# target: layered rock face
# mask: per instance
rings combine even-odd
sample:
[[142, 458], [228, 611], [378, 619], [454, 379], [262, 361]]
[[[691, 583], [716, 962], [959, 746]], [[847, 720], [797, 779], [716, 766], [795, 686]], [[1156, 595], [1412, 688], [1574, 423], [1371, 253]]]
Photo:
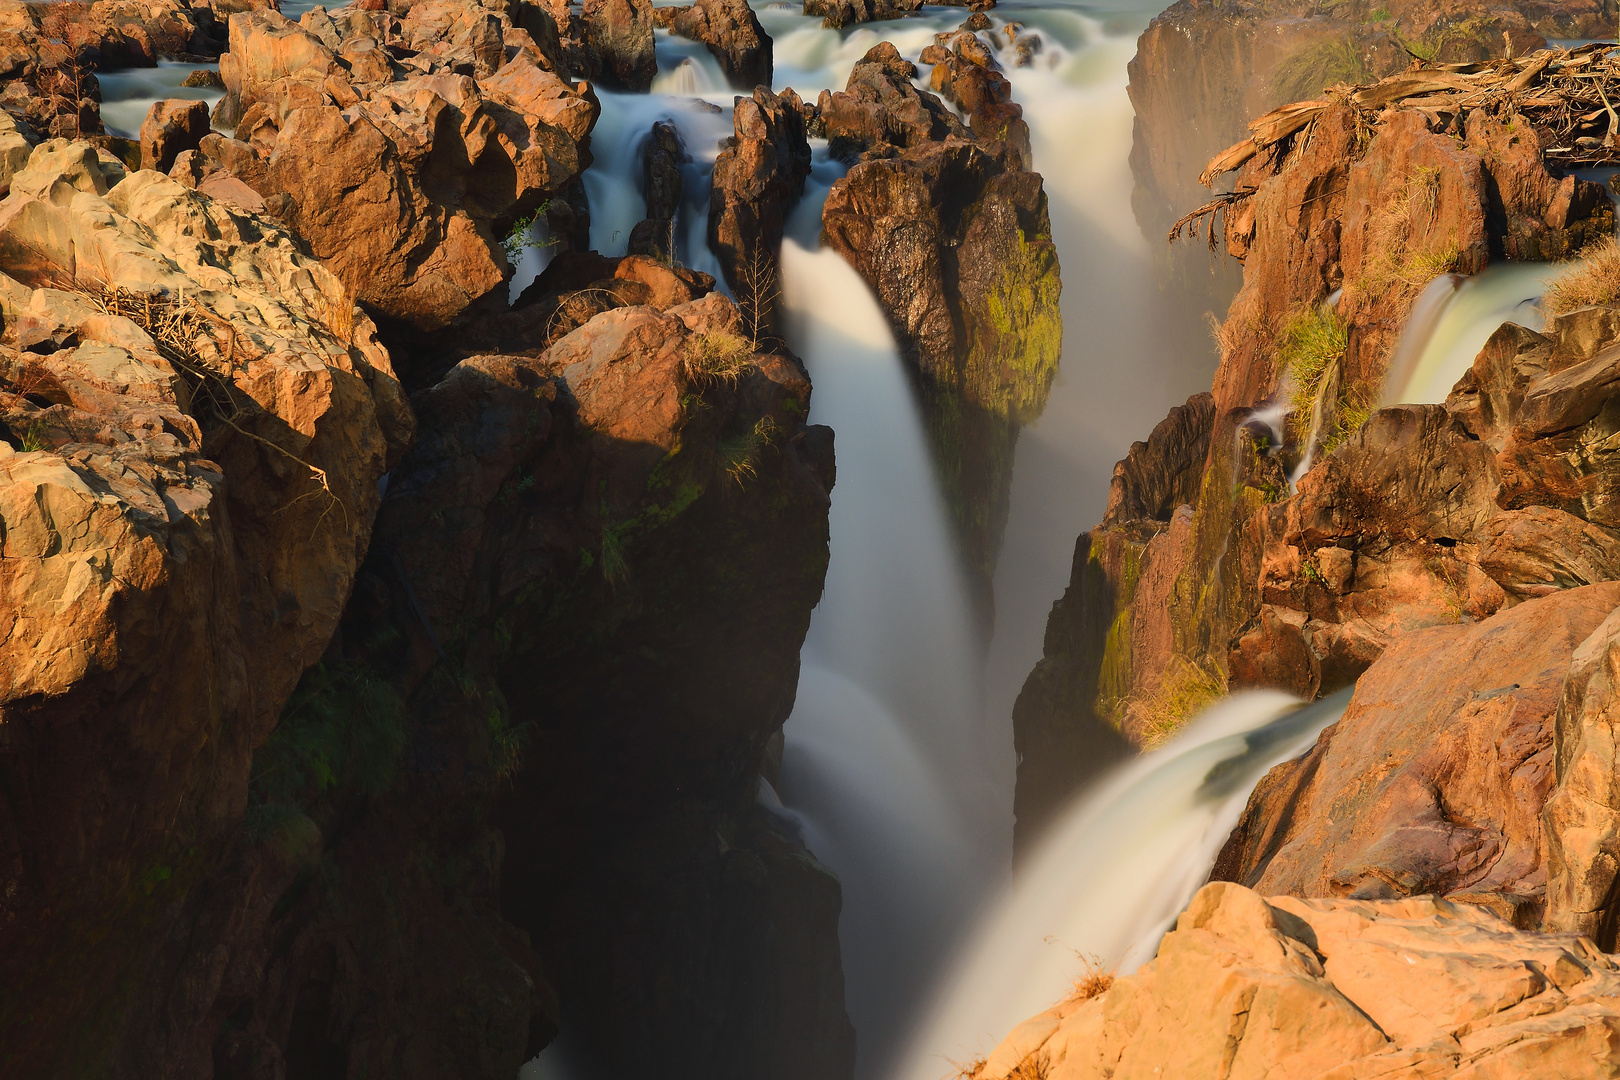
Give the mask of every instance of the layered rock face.
[[297, 231], [369, 308], [391, 320], [425, 330], [440, 328], [505, 281], [511, 270], [500, 243], [517, 222], [568, 191], [589, 162], [588, 136], [599, 110], [587, 83], [570, 84], [559, 76], [554, 24], [544, 10], [522, 5], [513, 14], [438, 0], [413, 6], [406, 16], [350, 9], [337, 22], [323, 11], [310, 11], [298, 25], [269, 10], [231, 16], [231, 51], [220, 61], [227, 92], [215, 120], [234, 124], [235, 140], [176, 168], [199, 187], [215, 176], [236, 180], [260, 197], [268, 211]]
[[1021, 1025], [972, 1075], [978, 1080], [1039, 1075], [1055, 1079], [1293, 1075], [1345, 1079], [1395, 1076], [1454, 1077], [1598, 1076], [1620, 1069], [1620, 969], [1588, 939], [1572, 934], [1528, 934], [1476, 908], [1429, 897], [1383, 902], [1263, 897], [1239, 886], [1217, 882], [1202, 889], [1163, 941], [1157, 959], [1090, 999], [1072, 999]]
[[10, 797], [0, 818], [0, 1028], [10, 1066], [26, 1076], [112, 1074], [159, 945], [175, 924], [179, 902], [220, 867], [244, 812], [249, 764], [301, 673], [325, 650], [368, 544], [381, 475], [411, 439], [413, 420], [372, 325], [334, 277], [276, 225], [196, 195], [156, 172], [133, 173], [87, 144], [52, 140], [36, 148], [0, 206], [0, 309], [4, 313], [0, 516], [4, 522], [7, 657], [0, 680], [0, 774]]
[[[1315, 97], [1323, 86], [1363, 83], [1406, 68], [1416, 55], [1442, 62], [1483, 60], [1500, 55], [1506, 42], [1516, 56], [1544, 46], [1547, 38], [1584, 38], [1609, 34], [1620, 14], [1612, 0], [1499, 3], [1356, 2], [1326, 6], [1289, 0], [1253, 0], [1238, 4], [1179, 0], [1149, 24], [1130, 67], [1130, 92], [1136, 115], [1132, 159], [1135, 212], [1145, 234], [1155, 246], [1180, 216], [1207, 198], [1198, 181], [1208, 159], [1244, 135], [1247, 121], [1285, 103]], [[1156, 246], [1165, 256], [1165, 269], [1188, 281], [1210, 277], [1203, 253], [1178, 253]], [[1222, 304], [1226, 302], [1219, 286], [1210, 295]]]
[[[915, 372], [943, 485], [971, 569], [987, 584], [1006, 519], [1012, 453], [1020, 425], [1032, 421], [1045, 405], [1061, 348], [1060, 277], [1041, 177], [1027, 169], [1027, 137], [968, 128], [936, 97], [911, 85], [918, 69], [883, 42], [854, 67], [845, 92], [822, 92], [814, 123], [834, 150], [856, 162], [831, 189], [823, 210], [824, 241], [840, 252], [872, 287], [892, 326], [902, 355]], [[1011, 117], [1012, 131], [1022, 130], [1022, 118]]]
[[[1485, 616], [1535, 595], [1614, 577], [1602, 455], [1576, 448], [1599, 436], [1613, 315], [1602, 309], [1555, 319], [1544, 335], [1504, 327], [1444, 406], [1409, 406], [1376, 412], [1401, 328], [1421, 288], [1439, 272], [1474, 272], [1499, 256], [1545, 258], [1569, 253], [1613, 227], [1606, 194], [1579, 178], [1549, 173], [1541, 132], [1481, 107], [1433, 115], [1397, 106], [1375, 117], [1351, 101], [1307, 103], [1267, 115], [1210, 169], [1240, 168], [1234, 194], [1218, 199], [1227, 249], [1243, 259], [1245, 282], [1217, 336], [1223, 351], [1208, 411], [1177, 412], [1117, 476], [1108, 519], [1085, 540], [1066, 596], [1053, 612], [1045, 658], [1030, 677], [1014, 716], [1020, 746], [1064, 746], [1069, 764], [1030, 766], [1018, 798], [1036, 825], [1072, 792], [1093, 745], [1113, 746], [1112, 728], [1139, 745], [1152, 744], [1229, 686], [1273, 686], [1310, 696], [1355, 680], [1398, 633]], [[1579, 382], [1597, 412], [1538, 418], [1566, 380]], [[1291, 492], [1288, 476], [1308, 454], [1311, 466]]]

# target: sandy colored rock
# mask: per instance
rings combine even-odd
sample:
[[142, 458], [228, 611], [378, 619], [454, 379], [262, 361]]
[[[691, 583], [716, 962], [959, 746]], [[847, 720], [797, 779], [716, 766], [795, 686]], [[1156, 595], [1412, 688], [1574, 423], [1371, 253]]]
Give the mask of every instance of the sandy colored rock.
[[1217, 875], [1271, 893], [1377, 899], [1431, 893], [1471, 899], [1526, 927], [1538, 924], [1547, 885], [1549, 845], [1559, 843], [1543, 830], [1541, 809], [1554, 788], [1555, 713], [1583, 643], [1620, 603], [1620, 582], [1564, 590], [1515, 606], [1477, 624], [1433, 627], [1400, 635], [1359, 679], [1346, 714], [1299, 760], [1279, 766], [1259, 785], [1217, 868]]
[[1428, 897], [1399, 901], [1265, 899], [1241, 886], [1214, 882], [1199, 891], [1149, 963], [1090, 1000], [1069, 1000], [1016, 1028], [974, 1074], [975, 1080], [1003, 1080], [1036, 1058], [1052, 1080], [1294, 1076], [1345, 1080], [1378, 1077], [1604, 1076], [1620, 1067], [1620, 969], [1583, 936], [1525, 933], [1477, 908]]

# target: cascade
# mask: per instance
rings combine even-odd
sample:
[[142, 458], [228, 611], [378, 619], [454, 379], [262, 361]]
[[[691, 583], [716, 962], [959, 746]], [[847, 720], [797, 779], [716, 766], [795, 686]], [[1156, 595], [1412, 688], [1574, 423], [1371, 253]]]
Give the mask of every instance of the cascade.
[[1013, 1027], [1062, 999], [1087, 963], [1127, 975], [1153, 956], [1160, 938], [1208, 875], [1218, 852], [1238, 820], [1256, 782], [1272, 767], [1307, 750], [1323, 728], [1343, 715], [1349, 690], [1302, 707], [1285, 695], [1273, 691], [1241, 693], [1214, 705], [1162, 748], [1123, 765], [1078, 800], [1052, 828], [960, 955], [895, 1077], [899, 1080], [937, 1080], [951, 1060], [968, 1060], [996, 1045]]

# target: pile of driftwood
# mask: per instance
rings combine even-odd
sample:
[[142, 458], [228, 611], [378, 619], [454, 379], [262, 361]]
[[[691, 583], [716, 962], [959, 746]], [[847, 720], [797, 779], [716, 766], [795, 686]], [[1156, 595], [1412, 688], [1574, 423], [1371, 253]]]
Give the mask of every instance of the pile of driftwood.
[[[1460, 132], [1469, 111], [1481, 108], [1514, 112], [1537, 130], [1548, 162], [1569, 169], [1620, 163], [1620, 50], [1611, 42], [1593, 42], [1572, 50], [1557, 48], [1538, 51], [1519, 58], [1470, 63], [1417, 66], [1368, 85], [1334, 87], [1322, 99], [1286, 104], [1250, 122], [1250, 134], [1215, 157], [1200, 174], [1200, 182], [1211, 188], [1219, 177], [1235, 170], [1262, 151], [1308, 127], [1325, 109], [1347, 105], [1373, 113], [1392, 107], [1419, 110], [1429, 115], [1437, 131], [1450, 127]], [[1178, 220], [1167, 238], [1173, 242], [1186, 230], [1196, 237], [1199, 221], [1225, 209], [1248, 192], [1224, 193]], [[1212, 226], [1209, 239], [1213, 249], [1216, 237]]]

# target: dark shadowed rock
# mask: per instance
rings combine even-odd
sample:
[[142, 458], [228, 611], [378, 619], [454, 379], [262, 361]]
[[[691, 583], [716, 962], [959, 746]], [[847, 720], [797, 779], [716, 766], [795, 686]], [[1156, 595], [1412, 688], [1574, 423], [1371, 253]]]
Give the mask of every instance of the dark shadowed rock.
[[650, 0], [584, 0], [582, 15], [598, 68], [594, 74], [607, 85], [633, 91], [646, 91], [657, 71], [653, 37], [654, 24]]
[[760, 86], [770, 89], [773, 66], [772, 41], [746, 0], [699, 0], [673, 17], [670, 28], [678, 35], [704, 42], [734, 86], [746, 92]]

